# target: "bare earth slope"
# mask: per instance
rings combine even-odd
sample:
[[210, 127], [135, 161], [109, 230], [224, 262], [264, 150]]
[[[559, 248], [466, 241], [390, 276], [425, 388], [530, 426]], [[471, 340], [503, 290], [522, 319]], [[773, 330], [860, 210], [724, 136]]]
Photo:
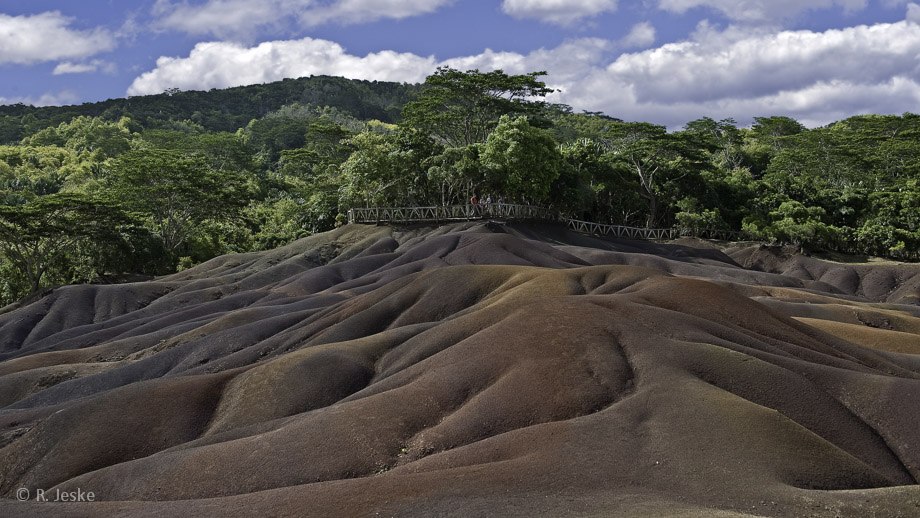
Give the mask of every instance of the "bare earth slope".
[[[760, 247], [726, 249], [594, 239], [549, 226], [471, 224], [392, 229], [351, 225], [265, 253], [224, 256], [178, 274], [142, 284], [66, 286], [0, 319], [0, 516], [489, 516], [920, 516], [920, 266], [846, 266], [800, 257], [783, 257]], [[93, 503], [36, 502], [37, 491], [94, 492]]]

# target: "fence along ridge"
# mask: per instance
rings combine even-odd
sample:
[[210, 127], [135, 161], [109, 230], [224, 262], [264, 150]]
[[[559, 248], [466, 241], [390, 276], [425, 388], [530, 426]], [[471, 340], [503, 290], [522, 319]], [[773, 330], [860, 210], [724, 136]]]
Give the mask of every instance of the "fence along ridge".
[[348, 222], [366, 224], [464, 221], [493, 217], [508, 219], [553, 221], [565, 223], [569, 229], [586, 234], [653, 240], [675, 239], [679, 237], [697, 237], [724, 240], [739, 240], [745, 236], [742, 232], [713, 229], [668, 228], [657, 229], [598, 223], [561, 217], [558, 213], [544, 207], [527, 205], [491, 203], [492, 204], [408, 207], [387, 207], [353, 208], [348, 210]]

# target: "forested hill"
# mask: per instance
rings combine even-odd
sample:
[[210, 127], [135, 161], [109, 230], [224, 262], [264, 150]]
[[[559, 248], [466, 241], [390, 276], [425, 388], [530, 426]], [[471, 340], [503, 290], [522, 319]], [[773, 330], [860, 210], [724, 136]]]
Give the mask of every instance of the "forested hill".
[[810, 249], [920, 260], [920, 115], [859, 115], [812, 130], [783, 115], [759, 114], [749, 129], [731, 120], [696, 119], [677, 132], [648, 122], [627, 122], [599, 113], [574, 113], [571, 108], [539, 101], [551, 91], [540, 79], [541, 72], [519, 75], [442, 68], [417, 86], [318, 77], [211, 92], [174, 92], [74, 107], [36, 108], [17, 106], [0, 108], [0, 219], [0, 306], [50, 286], [133, 274], [164, 275], [226, 253], [268, 250], [345, 223], [348, 208], [466, 204], [474, 193], [482, 199], [546, 207], [570, 218], [607, 224], [679, 229], [683, 234], [738, 230], [756, 240]]
[[296, 104], [333, 107], [361, 120], [377, 120], [389, 123], [396, 122], [403, 106], [412, 99], [419, 90], [419, 86], [399, 83], [356, 80], [326, 76], [313, 76], [270, 83], [207, 91], [168, 91], [158, 95], [139, 96], [71, 106], [32, 107], [20, 104], [0, 106], [0, 144], [13, 143], [44, 128], [57, 126], [78, 116], [101, 117], [116, 122], [122, 117], [129, 117], [145, 129], [168, 127], [172, 122], [191, 121], [200, 125], [207, 131], [235, 131], [255, 119], [286, 105]]

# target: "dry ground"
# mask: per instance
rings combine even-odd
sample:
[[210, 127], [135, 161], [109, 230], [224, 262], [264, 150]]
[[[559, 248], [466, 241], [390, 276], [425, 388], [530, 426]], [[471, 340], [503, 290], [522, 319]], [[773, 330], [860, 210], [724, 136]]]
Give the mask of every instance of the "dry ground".
[[[14, 516], [444, 516], [917, 517], [920, 508], [920, 266], [835, 264], [759, 246], [720, 248], [698, 241], [664, 244], [588, 238], [554, 226], [468, 224], [435, 227], [395, 228], [351, 225], [268, 252], [221, 257], [175, 275], [142, 283], [61, 287], [27, 306], [0, 316], [0, 515]], [[93, 491], [96, 503], [59, 503], [34, 501], [36, 490]], [[19, 489], [28, 489], [31, 501], [16, 502]]]

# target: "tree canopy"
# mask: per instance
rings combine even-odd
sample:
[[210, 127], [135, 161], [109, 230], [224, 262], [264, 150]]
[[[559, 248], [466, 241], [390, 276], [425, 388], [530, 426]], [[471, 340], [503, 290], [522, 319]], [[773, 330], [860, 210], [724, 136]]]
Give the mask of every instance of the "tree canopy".
[[553, 91], [537, 78], [547, 73], [537, 72], [519, 75], [509, 75], [500, 70], [485, 72], [474, 70], [464, 72], [448, 67], [439, 67], [435, 73], [427, 78], [422, 91], [416, 100], [408, 103], [403, 110], [403, 125], [422, 132], [449, 147], [461, 147], [484, 142], [503, 115], [515, 114], [528, 115], [537, 115], [544, 104], [533, 99], [543, 97]]
[[166, 250], [172, 252], [185, 243], [198, 231], [206, 220], [224, 220], [237, 216], [246, 203], [243, 177], [235, 172], [222, 169], [212, 169], [204, 157], [188, 156], [181, 152], [157, 149], [132, 151], [121, 156], [112, 165], [112, 172], [108, 185], [112, 193], [125, 201], [125, 205], [145, 218], [154, 232], [160, 237]]
[[740, 127], [734, 120], [700, 117], [676, 132], [648, 122], [626, 121], [598, 112], [574, 113], [570, 107], [543, 102], [550, 90], [541, 80], [543, 72], [516, 75], [441, 67], [420, 86], [319, 77], [209, 92], [178, 92], [71, 107], [0, 106], [0, 306], [43, 287], [125, 273], [164, 274], [227, 253], [267, 249], [343, 224], [348, 209], [357, 206], [465, 204], [472, 194], [550, 207], [568, 217], [611, 224], [678, 228], [693, 234], [715, 229], [743, 231], [747, 237], [780, 244], [914, 260], [920, 258], [920, 115], [859, 115], [812, 130], [785, 115], [757, 116], [750, 127]]
[[28, 283], [29, 291], [36, 291], [41, 287], [43, 278], [53, 268], [60, 268], [66, 255], [75, 253], [82, 244], [91, 249], [105, 243], [117, 242], [121, 238], [119, 227], [129, 221], [126, 215], [112, 202], [92, 198], [84, 195], [59, 193], [41, 197], [21, 205], [0, 205], [0, 253]]

